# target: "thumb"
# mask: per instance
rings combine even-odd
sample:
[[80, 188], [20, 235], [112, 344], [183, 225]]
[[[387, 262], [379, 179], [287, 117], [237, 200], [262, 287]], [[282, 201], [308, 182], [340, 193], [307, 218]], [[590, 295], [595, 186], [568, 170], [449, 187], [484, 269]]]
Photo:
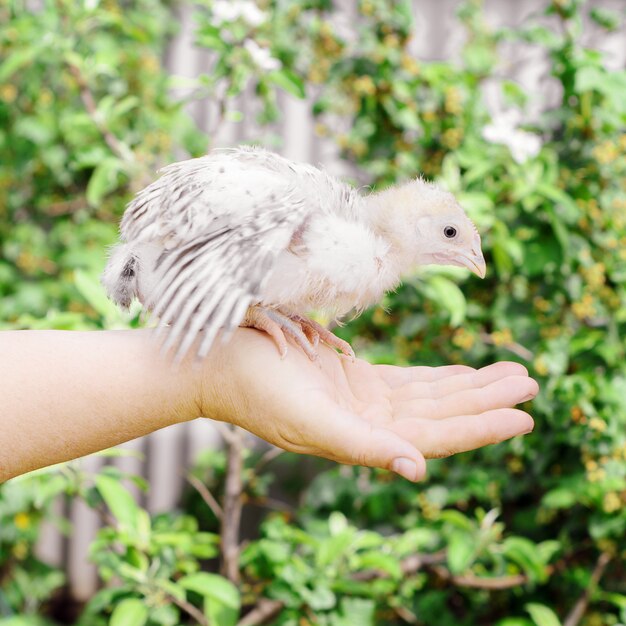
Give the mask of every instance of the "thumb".
[[388, 469], [413, 482], [423, 479], [426, 473], [426, 464], [424, 456], [415, 446], [397, 434], [383, 427], [376, 427], [347, 411], [336, 411], [325, 430], [325, 441], [330, 457], [341, 463]]

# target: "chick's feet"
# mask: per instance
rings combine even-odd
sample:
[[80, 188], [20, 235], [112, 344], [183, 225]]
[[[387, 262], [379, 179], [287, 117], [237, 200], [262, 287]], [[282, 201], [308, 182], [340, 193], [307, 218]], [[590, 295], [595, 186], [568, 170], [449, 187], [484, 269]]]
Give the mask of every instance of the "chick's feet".
[[277, 346], [282, 358], [286, 355], [288, 347], [286, 336], [290, 336], [312, 361], [319, 357], [316, 349], [320, 340], [332, 347], [339, 349], [342, 353], [353, 359], [355, 358], [354, 352], [349, 344], [336, 336], [323, 326], [312, 320], [296, 315], [286, 315], [274, 309], [260, 306], [253, 306], [248, 309], [246, 316], [241, 326], [256, 328], [269, 334]]

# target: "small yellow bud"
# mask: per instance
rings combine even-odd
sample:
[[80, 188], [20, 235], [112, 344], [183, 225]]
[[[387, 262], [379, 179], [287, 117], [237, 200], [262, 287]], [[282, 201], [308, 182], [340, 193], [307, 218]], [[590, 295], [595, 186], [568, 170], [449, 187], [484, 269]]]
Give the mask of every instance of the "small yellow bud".
[[603, 502], [603, 510], [607, 513], [612, 513], [621, 509], [622, 505], [621, 499], [616, 492], [610, 492], [604, 495]]
[[26, 542], [20, 541], [15, 544], [12, 549], [12, 553], [16, 560], [24, 560], [28, 555], [28, 546]]
[[374, 82], [370, 76], [366, 75], [357, 78], [353, 83], [354, 89], [358, 94], [363, 95], [372, 95], [376, 93], [376, 86]]
[[13, 521], [16, 527], [21, 530], [25, 530], [30, 527], [31, 523], [30, 517], [27, 513], [23, 512], [18, 512], [14, 517]]
[[534, 368], [538, 375], [542, 376], [546, 376], [549, 372], [547, 365], [543, 356], [540, 356], [535, 359], [533, 364]]
[[16, 87], [12, 84], [5, 84], [0, 87], [0, 99], [4, 101], [9, 104], [14, 102], [17, 96], [18, 92]]
[[604, 432], [607, 427], [606, 421], [598, 417], [594, 417], [589, 420], [589, 427], [600, 432]]

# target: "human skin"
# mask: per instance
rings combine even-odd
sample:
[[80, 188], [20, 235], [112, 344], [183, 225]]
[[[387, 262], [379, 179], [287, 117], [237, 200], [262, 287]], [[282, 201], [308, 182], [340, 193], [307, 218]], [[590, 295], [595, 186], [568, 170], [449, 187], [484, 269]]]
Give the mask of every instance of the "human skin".
[[97, 331], [0, 331], [0, 434], [3, 450], [0, 456], [0, 481], [28, 471], [75, 458], [125, 442], [164, 427], [201, 416], [235, 424], [286, 450], [321, 456], [340, 462], [390, 469], [415, 482], [425, 475], [425, 458], [442, 457], [494, 443], [532, 431], [534, 421], [527, 413], [510, 407], [534, 398], [539, 388], [520, 364], [503, 362], [477, 370], [463, 366], [432, 367], [402, 367], [376, 365], [342, 356], [322, 345], [318, 360], [313, 362], [295, 346], [291, 346], [283, 359], [268, 336], [255, 329], [238, 328], [227, 343], [217, 341], [208, 357], [198, 364], [191, 357], [175, 368], [160, 352], [153, 330]]

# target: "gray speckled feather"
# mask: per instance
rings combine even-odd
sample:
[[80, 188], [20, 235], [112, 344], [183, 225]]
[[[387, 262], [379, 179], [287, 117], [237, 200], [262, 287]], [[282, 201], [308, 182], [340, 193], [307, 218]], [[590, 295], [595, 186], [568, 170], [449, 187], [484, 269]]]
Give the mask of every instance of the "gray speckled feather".
[[[165, 351], [177, 345], [176, 359], [183, 358], [202, 329], [205, 337], [197, 352], [204, 357], [220, 329], [231, 330], [241, 322], [249, 305], [259, 302], [263, 285], [278, 254], [287, 248], [294, 233], [302, 223], [311, 207], [296, 180], [293, 164], [277, 155], [260, 150], [244, 149], [214, 152], [207, 156], [171, 165], [165, 168], [161, 177], [138, 194], [126, 209], [121, 225], [121, 240], [134, 249], [144, 243], [158, 243], [161, 252], [150, 268], [140, 267], [138, 271], [149, 271], [158, 277], [144, 298], [143, 305], [161, 320], [161, 328], [169, 329], [163, 347]], [[143, 263], [134, 256], [134, 264]], [[128, 263], [121, 270], [128, 273]]]

